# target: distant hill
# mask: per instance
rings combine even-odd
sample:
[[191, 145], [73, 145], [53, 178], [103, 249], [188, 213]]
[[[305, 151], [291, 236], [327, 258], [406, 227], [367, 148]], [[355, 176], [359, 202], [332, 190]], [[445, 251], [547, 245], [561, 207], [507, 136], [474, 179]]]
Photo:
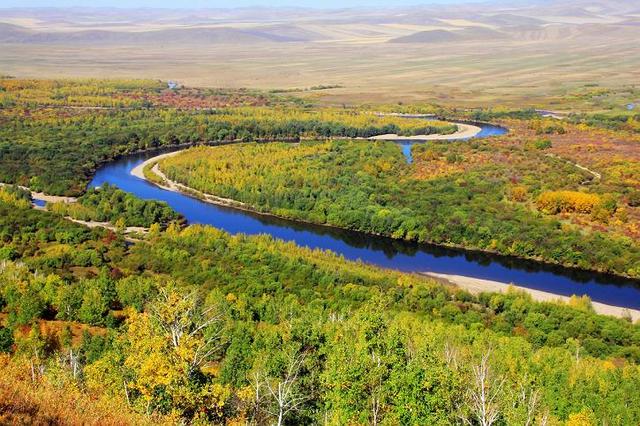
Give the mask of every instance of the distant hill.
[[12, 24], [0, 23], [0, 43], [35, 44], [62, 44], [66, 43], [77, 44], [87, 43], [124, 44], [138, 43], [147, 44], [179, 44], [183, 43], [196, 44], [222, 43], [227, 44], [237, 44], [267, 42], [305, 42], [321, 40], [324, 36], [295, 26], [280, 25], [260, 26], [249, 28], [215, 27], [187, 28], [175, 28], [163, 30], [145, 31], [126, 31], [88, 30], [57, 32], [34, 31]]
[[486, 28], [480, 27], [469, 27], [461, 30], [435, 30], [423, 31], [389, 40], [390, 43], [440, 43], [477, 40], [496, 39], [503, 38], [506, 36], [500, 32]]
[[479, 17], [478, 21], [491, 25], [502, 27], [527, 26], [536, 26], [541, 25], [545, 23], [545, 21], [532, 17], [525, 16], [508, 13], [502, 13], [493, 15]]

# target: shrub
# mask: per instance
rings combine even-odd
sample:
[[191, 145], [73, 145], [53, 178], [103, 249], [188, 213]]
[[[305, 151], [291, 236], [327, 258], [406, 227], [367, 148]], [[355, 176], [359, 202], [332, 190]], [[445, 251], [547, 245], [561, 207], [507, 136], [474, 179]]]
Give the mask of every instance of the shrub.
[[570, 213], [579, 213], [590, 214], [601, 202], [601, 198], [597, 195], [574, 191], [551, 191], [543, 193], [539, 196], [536, 203], [540, 210], [547, 214]]
[[527, 149], [544, 150], [548, 149], [552, 147], [552, 143], [550, 139], [537, 139], [533, 141], [527, 142], [525, 146]]
[[527, 187], [523, 186], [515, 186], [511, 188], [509, 192], [509, 196], [512, 201], [519, 202], [523, 202], [527, 200], [528, 198], [528, 191]]

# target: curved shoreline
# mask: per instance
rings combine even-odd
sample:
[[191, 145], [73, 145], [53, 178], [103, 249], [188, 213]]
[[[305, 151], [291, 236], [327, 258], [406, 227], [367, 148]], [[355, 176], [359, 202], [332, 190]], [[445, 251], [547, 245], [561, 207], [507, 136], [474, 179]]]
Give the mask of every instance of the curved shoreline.
[[[541, 302], [559, 302], [567, 304], [571, 298], [566, 296], [519, 286], [515, 284], [474, 278], [466, 276], [428, 272], [420, 273], [420, 274], [437, 280], [446, 284], [451, 284], [469, 291], [474, 294], [485, 292], [492, 292], [505, 293], [512, 289], [525, 292], [531, 296], [533, 300]], [[593, 301], [591, 301], [592, 308], [597, 314], [612, 316], [620, 318], [631, 318], [633, 322], [640, 320], [640, 310], [615, 306]]]
[[[156, 164], [151, 171], [163, 180], [163, 184], [152, 181], [145, 176], [144, 169], [151, 164], [156, 163], [162, 159], [177, 155], [186, 150], [185, 149], [158, 155], [143, 162], [131, 170], [130, 174], [165, 190], [189, 196], [194, 196], [204, 202], [212, 204], [235, 208], [257, 214], [274, 217], [282, 218], [270, 213], [260, 212], [242, 202], [204, 193], [177, 182], [168, 179]], [[490, 292], [504, 293], [511, 288], [526, 292], [535, 300], [541, 302], [558, 302], [567, 303], [570, 298], [566, 296], [520, 286], [515, 283], [508, 283], [481, 279], [459, 275], [425, 272], [419, 274], [449, 285], [454, 285], [473, 293]], [[631, 317], [634, 322], [640, 320], [640, 310], [610, 305], [599, 302], [591, 301], [592, 307], [596, 313], [621, 318]], [[342, 228], [300, 220], [295, 222], [309, 223], [318, 226], [326, 226], [341, 229]], [[462, 247], [453, 247], [458, 249], [469, 250]], [[542, 261], [540, 263], [555, 264]], [[288, 220], [293, 219], [281, 218]]]
[[[233, 208], [262, 216], [271, 217], [283, 220], [316, 226], [360, 233], [371, 236], [388, 238], [394, 240], [407, 242], [407, 240], [394, 238], [388, 235], [345, 228], [336, 225], [325, 223], [323, 224], [307, 220], [282, 216], [269, 212], [261, 211], [246, 203], [205, 193], [170, 179], [156, 167], [154, 172], [161, 172], [156, 176], [163, 180], [164, 185], [149, 179], [144, 175], [144, 169], [150, 164], [165, 158], [179, 154], [194, 146], [152, 157], [140, 164], [130, 171], [130, 174], [136, 177], [165, 190], [196, 198], [201, 201], [220, 206]], [[583, 269], [576, 266], [567, 265], [537, 257], [522, 257], [505, 254], [495, 251], [470, 247], [454, 244], [424, 242], [420, 244], [430, 245], [472, 253], [473, 252], [530, 262], [553, 267], [560, 267], [566, 269], [601, 274], [623, 279], [637, 280], [637, 278], [619, 273], [614, 273], [600, 269]]]
[[395, 134], [391, 134], [379, 135], [368, 138], [370, 140], [399, 141], [414, 141], [419, 142], [423, 141], [446, 140], [460, 140], [472, 138], [483, 130], [479, 127], [474, 125], [462, 123], [454, 123], [458, 129], [456, 132], [447, 135], [443, 134], [422, 135], [410, 136], [402, 136]]

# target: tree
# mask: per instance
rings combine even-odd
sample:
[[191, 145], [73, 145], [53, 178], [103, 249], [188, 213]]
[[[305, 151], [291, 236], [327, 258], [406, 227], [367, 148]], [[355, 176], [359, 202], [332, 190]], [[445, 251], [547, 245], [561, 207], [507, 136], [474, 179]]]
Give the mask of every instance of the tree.
[[126, 231], [126, 221], [122, 216], [115, 221], [114, 225], [117, 231], [117, 232], [122, 233]]
[[108, 302], [104, 296], [102, 291], [97, 282], [93, 281], [87, 282], [88, 288], [85, 289], [82, 299], [82, 303], [78, 311], [78, 319], [86, 324], [99, 325], [104, 324], [105, 318], [109, 312], [109, 306]]
[[490, 426], [494, 424], [500, 416], [500, 409], [499, 400], [504, 382], [504, 379], [495, 376], [489, 365], [490, 350], [482, 355], [480, 362], [472, 367], [471, 383], [467, 391], [465, 406], [465, 410], [461, 416], [461, 420], [468, 425], [473, 425], [477, 422], [480, 426]]
[[13, 331], [9, 328], [4, 327], [0, 327], [0, 352], [4, 352], [7, 353], [11, 352], [14, 342]]
[[153, 279], [139, 276], [131, 276], [120, 280], [116, 284], [116, 290], [118, 299], [123, 306], [127, 306], [135, 308], [138, 312], [142, 312], [147, 302], [154, 299], [157, 294], [156, 282]]
[[18, 351], [22, 354], [29, 360], [32, 382], [34, 382], [44, 374], [44, 365], [47, 343], [45, 338], [41, 334], [39, 324], [32, 326], [27, 337], [18, 341]]
[[149, 228], [149, 235], [154, 236], [156, 236], [160, 234], [161, 230], [161, 225], [156, 222], [155, 222], [151, 224]]
[[78, 351], [73, 348], [73, 341], [72, 343], [73, 336], [71, 328], [67, 324], [63, 329], [59, 337], [60, 344], [62, 351], [62, 360], [68, 367], [71, 370], [73, 379], [77, 379], [79, 376], [81, 367], [80, 364], [79, 355]]
[[268, 392], [268, 394], [274, 403], [274, 408], [267, 409], [272, 416], [277, 417], [277, 425], [281, 426], [289, 413], [298, 409], [309, 397], [301, 394], [299, 388], [299, 375], [305, 359], [305, 354], [296, 353], [291, 356], [287, 366], [282, 376], [277, 378], [265, 377], [262, 380]]
[[216, 326], [219, 319], [212, 309], [203, 308], [201, 300], [197, 297], [195, 292], [184, 294], [172, 289], [161, 289], [157, 301], [147, 306], [147, 312], [139, 313], [130, 310], [124, 344], [124, 366], [130, 373], [130, 381], [125, 384], [125, 389], [132, 389], [139, 393], [144, 410], [149, 413], [156, 411], [166, 413], [174, 410], [181, 413], [188, 419], [201, 414], [211, 420], [219, 418], [230, 394], [228, 387], [211, 381], [210, 377], [201, 369], [219, 348], [218, 341], [219, 330]]
[[220, 328], [213, 327], [220, 322], [221, 316], [215, 312], [214, 307], [203, 308], [202, 302], [194, 291], [183, 296], [175, 291], [161, 289], [157, 301], [150, 306], [151, 319], [169, 341], [174, 350], [180, 351], [182, 357], [186, 357], [192, 370], [199, 368], [218, 350], [218, 342], [220, 335]]

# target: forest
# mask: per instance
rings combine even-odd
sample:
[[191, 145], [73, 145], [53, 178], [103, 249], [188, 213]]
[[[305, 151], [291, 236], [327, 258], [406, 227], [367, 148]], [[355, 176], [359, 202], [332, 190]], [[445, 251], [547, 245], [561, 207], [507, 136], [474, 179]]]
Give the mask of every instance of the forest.
[[[469, 248], [640, 277], [640, 187], [637, 136], [632, 127], [608, 125], [602, 117], [573, 116], [562, 122], [540, 118], [534, 110], [494, 109], [455, 111], [432, 105], [320, 106], [281, 94], [242, 89], [167, 88], [166, 82], [147, 80], [28, 80], [0, 78], [0, 183], [0, 218], [0, 424], [186, 425], [420, 424], [597, 426], [640, 424], [640, 323], [596, 314], [588, 297], [573, 296], [568, 302], [538, 302], [514, 287], [503, 293], [475, 293], [419, 275], [387, 270], [265, 236], [231, 235], [210, 226], [190, 225], [165, 203], [140, 199], [114, 186], [86, 188], [99, 165], [130, 152], [168, 146], [237, 142], [189, 149], [160, 163], [161, 171], [196, 190], [242, 201], [258, 211], [402, 239]], [[412, 146], [413, 163], [408, 164], [397, 144], [362, 139], [382, 132], [406, 135], [455, 132], [450, 122], [379, 114], [398, 112], [496, 120], [511, 130], [507, 136], [456, 142], [436, 141]], [[30, 192], [12, 183], [50, 194], [78, 196], [76, 203], [48, 203], [45, 210], [32, 208]], [[134, 238], [124, 234], [125, 225], [148, 228]], [[67, 218], [118, 225], [89, 228]]]
[[[401, 239], [483, 250], [588, 269], [593, 269], [638, 277], [640, 273], [640, 244], [625, 234], [627, 225], [633, 226], [634, 219], [623, 224], [621, 214], [635, 208], [623, 207], [623, 195], [608, 192], [602, 195], [585, 192], [554, 192], [550, 190], [579, 188], [588, 177], [583, 170], [544, 154], [546, 143], [538, 147], [520, 143], [497, 148], [495, 142], [435, 142], [413, 146], [414, 164], [406, 163], [397, 145], [389, 142], [332, 141], [328, 142], [306, 142], [299, 145], [281, 144], [248, 144], [237, 146], [195, 148], [162, 160], [159, 165], [167, 177], [202, 192], [240, 201], [254, 207], [258, 211], [272, 213], [283, 217], [336, 226]], [[586, 214], [601, 227], [586, 234], [582, 226], [562, 222], [556, 213], [574, 212]], [[612, 191], [592, 184], [591, 190]], [[585, 206], [571, 209], [580, 200]], [[609, 228], [603, 228], [606, 222], [613, 223]]]
[[181, 221], [181, 217], [165, 203], [156, 201], [142, 200], [111, 185], [106, 184], [100, 187], [90, 189], [73, 203], [60, 202], [47, 204], [46, 209], [60, 215], [86, 221], [109, 222], [113, 224], [117, 224], [121, 227], [141, 227], [148, 228], [155, 224], [165, 228], [169, 223]]
[[[145, 81], [92, 83], [40, 82], [0, 79], [0, 182], [18, 184], [54, 195], [81, 195], [94, 171], [102, 164], [123, 155], [137, 151], [169, 146], [227, 141], [280, 140], [298, 140], [302, 138], [365, 137], [390, 133], [409, 135], [440, 133], [453, 133], [458, 128], [450, 123], [436, 121], [427, 123], [423, 120], [379, 115], [355, 109], [326, 108], [319, 110], [298, 105], [285, 98], [272, 100], [267, 106], [249, 106], [235, 101], [236, 97], [250, 96], [243, 91], [232, 96], [210, 95], [225, 107], [202, 107], [189, 101], [196, 96], [189, 91], [179, 95], [172, 92], [162, 96], [181, 97], [182, 101], [141, 104], [104, 105], [106, 100], [140, 98], [144, 92], [150, 97], [160, 93], [159, 84]], [[197, 96], [208, 96], [206, 92]]]
[[[2, 378], [0, 382], [0, 418], [8, 423], [38, 419], [92, 423], [99, 417], [110, 423], [275, 424], [325, 423], [334, 424], [482, 424], [633, 424], [640, 420], [636, 388], [640, 382], [640, 327], [627, 321], [593, 314], [588, 299], [576, 298], [568, 305], [535, 302], [523, 293], [473, 295], [423, 278], [345, 261], [334, 254], [310, 250], [263, 236], [230, 235], [210, 227], [170, 225], [166, 230], [149, 234], [144, 241], [128, 246], [116, 232], [73, 225], [57, 214], [17, 206], [6, 201], [20, 197], [2, 189], [0, 228], [3, 247], [13, 247], [13, 252], [3, 251], [0, 269], [0, 304], [5, 322], [0, 331]], [[493, 395], [482, 407], [477, 404], [478, 391]], [[73, 252], [96, 254], [91, 262]]]

